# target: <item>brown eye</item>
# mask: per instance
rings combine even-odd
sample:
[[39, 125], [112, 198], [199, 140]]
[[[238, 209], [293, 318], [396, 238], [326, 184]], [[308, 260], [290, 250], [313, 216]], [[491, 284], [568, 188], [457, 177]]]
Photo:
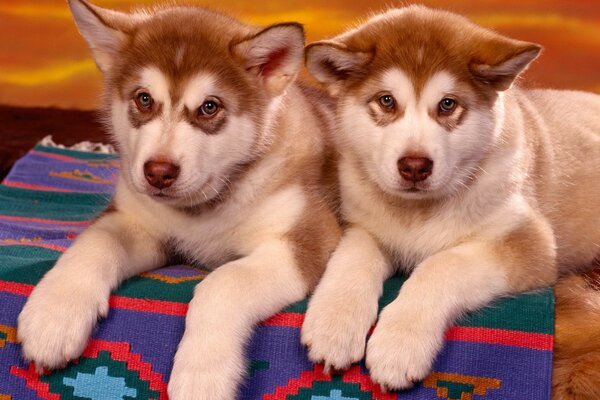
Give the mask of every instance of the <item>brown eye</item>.
[[199, 111], [199, 115], [201, 116], [210, 117], [214, 115], [219, 111], [220, 107], [220, 106], [216, 101], [212, 100], [207, 100], [200, 106]]
[[445, 98], [440, 101], [439, 106], [439, 111], [442, 113], [447, 114], [452, 113], [455, 109], [457, 105], [456, 101], [453, 99], [449, 98]]
[[389, 95], [384, 95], [380, 97], [379, 96], [379, 101], [380, 105], [386, 108], [391, 109], [395, 106], [395, 100], [393, 96]]
[[136, 105], [140, 111], [147, 111], [151, 109], [154, 103], [154, 101], [152, 97], [149, 93], [145, 92], [141, 92], [136, 95], [135, 101]]

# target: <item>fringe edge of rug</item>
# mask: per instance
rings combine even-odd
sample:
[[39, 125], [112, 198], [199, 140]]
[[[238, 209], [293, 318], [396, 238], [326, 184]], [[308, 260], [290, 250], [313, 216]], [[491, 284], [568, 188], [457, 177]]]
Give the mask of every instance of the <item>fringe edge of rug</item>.
[[41, 140], [39, 144], [44, 146], [64, 149], [68, 149], [82, 151], [101, 153], [108, 154], [116, 154], [116, 150], [113, 146], [109, 144], [92, 142], [88, 141], [84, 141], [71, 146], [67, 146], [60, 144], [55, 143], [52, 137], [52, 135], [48, 135]]

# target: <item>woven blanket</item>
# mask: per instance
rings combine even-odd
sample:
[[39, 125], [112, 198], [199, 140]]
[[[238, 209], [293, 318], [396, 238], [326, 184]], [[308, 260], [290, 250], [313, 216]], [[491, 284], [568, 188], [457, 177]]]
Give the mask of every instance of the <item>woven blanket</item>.
[[[200, 269], [184, 265], [173, 265], [143, 274], [127, 281], [111, 296], [109, 317], [101, 320], [81, 358], [64, 369], [40, 376], [22, 359], [16, 337], [17, 317], [33, 287], [95, 215], [108, 203], [119, 164], [114, 156], [37, 146], [18, 162], [0, 187], [0, 400], [57, 399], [115, 400], [120, 399], [167, 399], [166, 389], [174, 354], [183, 332], [186, 309], [194, 287], [207, 274]], [[433, 372], [415, 388], [399, 393], [383, 393], [370, 380], [365, 365], [356, 365], [343, 374], [325, 375], [321, 366], [310, 363], [298, 337], [307, 301], [291, 306], [259, 325], [247, 349], [249, 361], [247, 378], [240, 390], [240, 399], [289, 400], [495, 399], [541, 400], [550, 398], [553, 339], [553, 296], [550, 289], [500, 301], [485, 309], [466, 317], [447, 332], [445, 346], [435, 363]], [[403, 282], [400, 276], [387, 280], [380, 304], [381, 308], [395, 298]]]

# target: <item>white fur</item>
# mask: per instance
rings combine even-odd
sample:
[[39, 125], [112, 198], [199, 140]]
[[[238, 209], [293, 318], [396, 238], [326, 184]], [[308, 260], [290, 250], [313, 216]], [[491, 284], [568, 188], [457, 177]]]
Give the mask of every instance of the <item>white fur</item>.
[[465, 312], [476, 309], [487, 304], [508, 290], [503, 264], [482, 255], [492, 252], [485, 242], [464, 244], [431, 256], [417, 267], [410, 278], [404, 284], [398, 297], [382, 311], [376, 328], [368, 343], [366, 362], [373, 380], [381, 384], [384, 388], [401, 389], [411, 387], [414, 382], [421, 380], [429, 373], [436, 356], [442, 347], [445, 330], [459, 316]]
[[176, 399], [186, 399], [191, 398], [201, 400], [232, 399], [236, 397], [237, 388], [244, 375], [246, 368], [243, 351], [255, 323], [266, 318], [288, 304], [301, 300], [305, 295], [307, 289], [297, 269], [286, 267], [294, 264], [294, 257], [287, 242], [277, 240], [265, 241], [249, 256], [224, 265], [212, 273], [196, 288], [194, 297], [190, 305], [186, 322], [186, 332], [180, 344], [177, 352], [169, 385], [169, 397]]
[[363, 358], [367, 333], [377, 317], [378, 300], [382, 292], [383, 281], [393, 273], [390, 261], [384, 255], [371, 235], [360, 228], [349, 228], [345, 233], [330, 261], [318, 289], [311, 299], [302, 329], [302, 343], [309, 347], [309, 357], [314, 363], [324, 362], [326, 371], [332, 367], [336, 369], [344, 369]]

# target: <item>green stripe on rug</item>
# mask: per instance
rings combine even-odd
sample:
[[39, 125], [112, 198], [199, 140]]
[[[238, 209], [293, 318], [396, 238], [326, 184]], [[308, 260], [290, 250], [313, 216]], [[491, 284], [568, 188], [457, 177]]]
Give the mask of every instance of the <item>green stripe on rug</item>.
[[92, 193], [69, 193], [33, 190], [17, 188], [0, 185], [0, 215], [25, 217], [29, 218], [54, 219], [64, 221], [82, 221], [91, 219], [108, 205], [112, 196], [110, 194]]
[[53, 250], [37, 247], [12, 245], [10, 246], [0, 246], [0, 280], [35, 285], [42, 277], [55, 263], [61, 253]]

